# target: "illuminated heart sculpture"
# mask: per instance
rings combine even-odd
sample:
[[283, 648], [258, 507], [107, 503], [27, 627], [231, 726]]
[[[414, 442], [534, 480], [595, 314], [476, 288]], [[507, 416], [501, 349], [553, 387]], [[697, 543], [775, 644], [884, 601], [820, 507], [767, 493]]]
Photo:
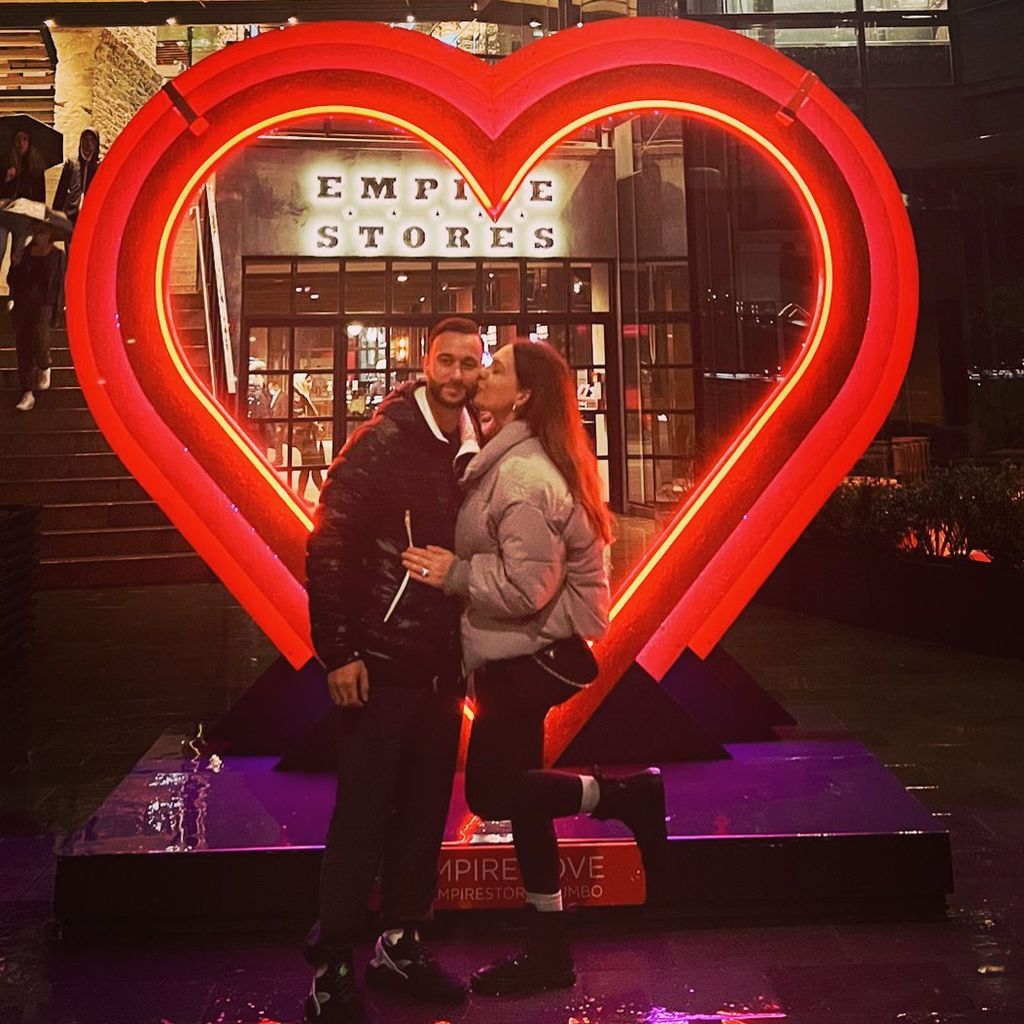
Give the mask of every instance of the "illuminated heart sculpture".
[[897, 395], [910, 355], [917, 311], [917, 270], [912, 235], [896, 183], [874, 143], [851, 112], [810, 74], [779, 53], [727, 30], [679, 20], [636, 18], [608, 21], [546, 38], [489, 67], [476, 58], [417, 33], [367, 24], [319, 24], [296, 27], [230, 46], [178, 77], [144, 106], [112, 146], [91, 188], [76, 230], [67, 283], [69, 337], [79, 379], [97, 422], [127, 466], [285, 656], [297, 667], [312, 657], [303, 580], [309, 513], [186, 364], [169, 311], [169, 253], [186, 205], [218, 162], [263, 131], [309, 116], [364, 117], [414, 134], [449, 160], [495, 219], [530, 169], [558, 142], [596, 119], [645, 110], [673, 111], [727, 130], [761, 152], [792, 189], [806, 220], [815, 260], [817, 299], [805, 342], [780, 382], [701, 481], [615, 599], [612, 629], [600, 648], [601, 680], [548, 719], [548, 756], [557, 756], [634, 659], [659, 679], [685, 647], [708, 653], [874, 436]]

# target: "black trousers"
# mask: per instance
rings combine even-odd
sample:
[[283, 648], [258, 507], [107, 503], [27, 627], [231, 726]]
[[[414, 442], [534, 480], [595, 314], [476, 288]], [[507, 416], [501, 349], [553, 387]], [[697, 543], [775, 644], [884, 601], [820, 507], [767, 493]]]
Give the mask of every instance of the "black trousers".
[[336, 804], [327, 835], [320, 885], [320, 921], [306, 940], [306, 957], [314, 965], [339, 960], [351, 951], [365, 923], [368, 895], [377, 876], [381, 872], [381, 908], [384, 928], [415, 926], [430, 919], [438, 881], [438, 860], [448, 812], [462, 718], [461, 703], [465, 690], [457, 670], [433, 679], [413, 679], [407, 669], [395, 662], [366, 657], [371, 692], [365, 708], [335, 709], [338, 731], [338, 779]]
[[524, 671], [520, 660], [490, 662], [474, 674], [475, 716], [467, 756], [466, 799], [473, 813], [487, 820], [510, 820], [520, 872], [527, 893], [552, 894], [559, 892], [560, 863], [553, 818], [580, 814], [583, 787], [579, 775], [543, 769], [544, 720], [549, 710], [579, 691], [538, 670]]
[[19, 311], [16, 307], [12, 318], [16, 341], [16, 349], [20, 389], [24, 392], [35, 389], [37, 371], [49, 368], [51, 364], [50, 353], [50, 322], [52, 313], [51, 306], [33, 308], [27, 312]]

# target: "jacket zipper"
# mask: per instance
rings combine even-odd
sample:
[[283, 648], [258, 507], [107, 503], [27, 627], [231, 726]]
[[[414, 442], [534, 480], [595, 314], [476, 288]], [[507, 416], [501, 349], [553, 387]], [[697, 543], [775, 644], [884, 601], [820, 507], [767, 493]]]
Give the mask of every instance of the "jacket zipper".
[[[388, 622], [405, 591], [408, 585], [411, 574], [407, 571], [383, 619], [384, 624]], [[405, 526], [409, 547], [413, 547], [413, 540], [411, 524], [411, 510], [406, 509], [404, 515]]]

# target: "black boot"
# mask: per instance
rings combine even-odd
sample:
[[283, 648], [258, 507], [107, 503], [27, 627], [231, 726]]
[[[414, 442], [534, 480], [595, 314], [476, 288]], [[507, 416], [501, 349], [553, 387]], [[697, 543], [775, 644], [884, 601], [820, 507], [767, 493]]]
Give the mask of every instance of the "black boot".
[[532, 907], [527, 907], [527, 935], [523, 951], [513, 956], [506, 957], [480, 969], [472, 975], [471, 985], [475, 993], [492, 996], [529, 995], [546, 991], [573, 987], [576, 978], [572, 956], [565, 933], [565, 915], [562, 911], [540, 912]]
[[667, 849], [667, 837], [664, 787], [660, 770], [656, 767], [650, 767], [641, 772], [619, 778], [609, 778], [596, 775], [600, 789], [599, 803], [591, 815], [599, 820], [618, 819], [633, 832], [648, 872], [660, 861]]

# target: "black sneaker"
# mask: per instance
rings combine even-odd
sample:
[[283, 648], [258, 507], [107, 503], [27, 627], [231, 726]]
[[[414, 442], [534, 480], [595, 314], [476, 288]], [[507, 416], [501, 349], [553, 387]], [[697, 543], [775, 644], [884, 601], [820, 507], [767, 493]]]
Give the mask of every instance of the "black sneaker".
[[468, 988], [462, 980], [440, 966], [415, 934], [407, 931], [396, 943], [388, 943], [383, 935], [377, 940], [374, 957], [367, 968], [367, 983], [375, 989], [401, 993], [423, 1002], [456, 1005], [463, 1003], [468, 996]]
[[310, 992], [305, 1003], [305, 1020], [311, 1024], [364, 1024], [365, 1016], [363, 1006], [355, 985], [355, 975], [351, 959], [317, 967]]

